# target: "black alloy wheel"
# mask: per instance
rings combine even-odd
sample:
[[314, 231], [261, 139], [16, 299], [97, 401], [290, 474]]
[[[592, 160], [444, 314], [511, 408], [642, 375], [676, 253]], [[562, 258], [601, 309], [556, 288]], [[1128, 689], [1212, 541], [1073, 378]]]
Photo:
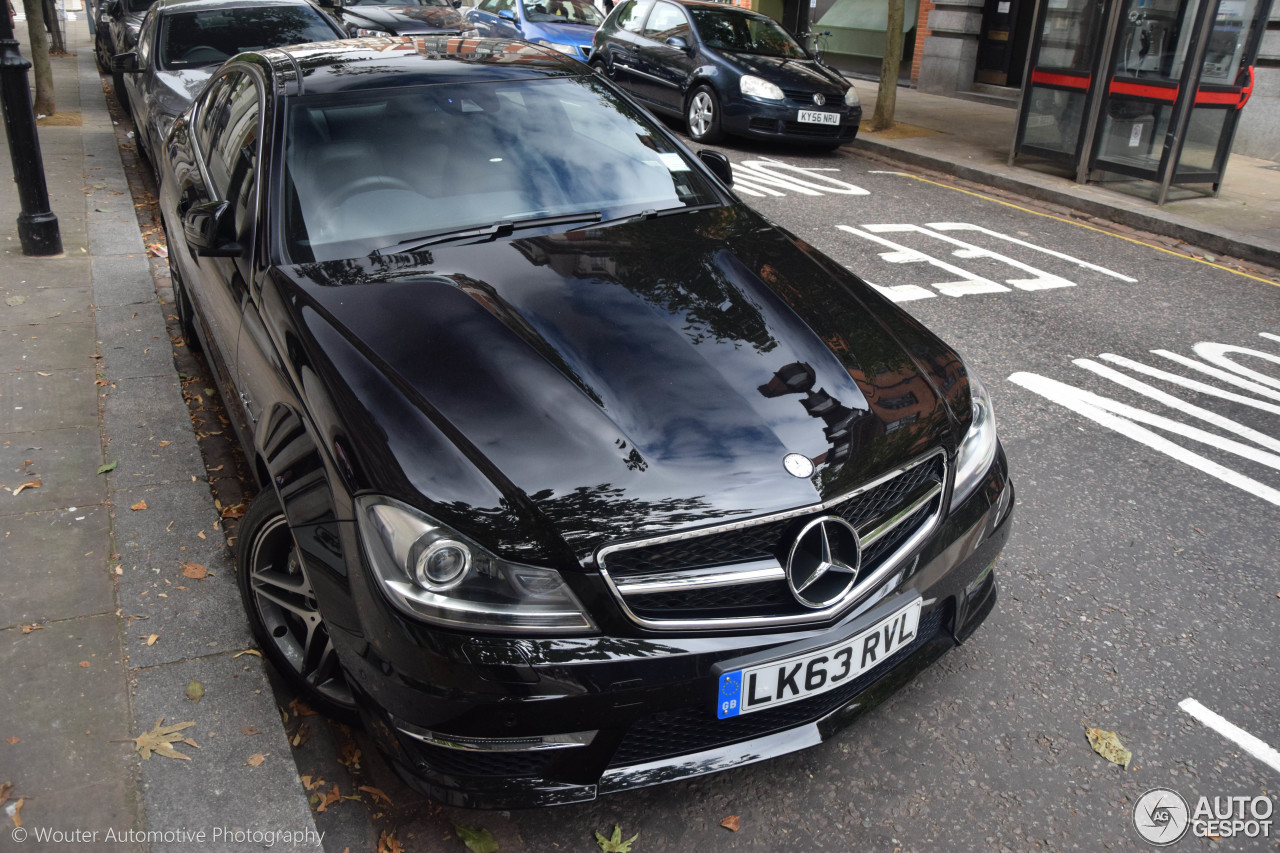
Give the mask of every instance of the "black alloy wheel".
[[357, 718], [354, 702], [285, 516], [274, 491], [267, 490], [254, 499], [240, 526], [236, 565], [237, 581], [254, 636], [266, 657], [293, 689], [297, 690], [314, 709], [343, 722], [355, 722]]

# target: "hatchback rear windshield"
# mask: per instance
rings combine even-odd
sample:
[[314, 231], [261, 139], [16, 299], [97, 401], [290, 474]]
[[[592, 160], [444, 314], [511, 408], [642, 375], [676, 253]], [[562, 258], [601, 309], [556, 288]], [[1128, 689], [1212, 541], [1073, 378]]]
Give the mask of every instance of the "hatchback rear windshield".
[[730, 10], [704, 7], [689, 7], [698, 34], [703, 42], [710, 47], [727, 51], [801, 59], [806, 57], [805, 52], [783, 28], [771, 19]]
[[286, 251], [294, 262], [349, 258], [471, 228], [549, 217], [597, 215], [602, 220], [720, 202], [719, 196], [679, 150], [636, 110], [613, 95], [594, 76], [381, 89], [289, 99], [285, 146], [283, 223]]
[[332, 40], [339, 37], [334, 28], [326, 23], [319, 11], [307, 6], [275, 6], [253, 7], [238, 6], [234, 8], [185, 12], [172, 11], [165, 15], [160, 40], [161, 66], [176, 69], [218, 65], [238, 53], [312, 42]]

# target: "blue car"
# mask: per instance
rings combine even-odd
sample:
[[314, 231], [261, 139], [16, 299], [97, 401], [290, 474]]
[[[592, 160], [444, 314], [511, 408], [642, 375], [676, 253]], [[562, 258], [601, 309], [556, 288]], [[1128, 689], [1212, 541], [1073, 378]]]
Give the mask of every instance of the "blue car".
[[585, 62], [589, 59], [595, 31], [603, 21], [603, 16], [589, 0], [481, 0], [476, 6], [466, 12], [466, 16], [481, 36], [521, 39], [544, 45]]

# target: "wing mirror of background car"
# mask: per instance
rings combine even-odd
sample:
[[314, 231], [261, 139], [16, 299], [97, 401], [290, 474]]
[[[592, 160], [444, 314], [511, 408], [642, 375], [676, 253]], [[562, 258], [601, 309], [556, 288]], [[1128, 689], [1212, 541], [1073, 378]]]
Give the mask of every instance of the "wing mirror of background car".
[[708, 169], [727, 186], [733, 186], [733, 180], [731, 164], [727, 157], [719, 152], [704, 149], [697, 152], [697, 156]]
[[183, 220], [185, 237], [189, 245], [195, 250], [197, 255], [205, 257], [237, 257], [243, 252], [242, 246], [235, 240], [233, 232], [234, 227], [232, 205], [226, 201], [206, 201], [192, 206], [185, 215]]
[[499, 17], [509, 21], [516, 21], [516, 15], [511, 9], [503, 9], [498, 12]]
[[462, 5], [462, 0], [453, 0], [452, 4], [454, 8], [460, 8], [463, 4]]
[[676, 49], [687, 52], [690, 50], [689, 44], [685, 38], [681, 36], [673, 36], [666, 39], [666, 44]]
[[138, 69], [138, 58], [136, 52], [128, 52], [114, 55], [111, 60], [111, 70], [118, 73], [131, 72], [136, 72]]
[[121, 0], [112, 0], [106, 7], [107, 16], [114, 18], [120, 15], [122, 8]]

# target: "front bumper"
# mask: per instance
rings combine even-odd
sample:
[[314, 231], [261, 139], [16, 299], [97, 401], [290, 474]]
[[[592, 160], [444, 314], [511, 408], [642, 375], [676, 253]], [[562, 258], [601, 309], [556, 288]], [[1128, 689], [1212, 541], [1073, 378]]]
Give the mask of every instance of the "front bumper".
[[[780, 104], [774, 104], [741, 98], [738, 102], [724, 105], [722, 128], [730, 134], [755, 138], [801, 143], [821, 144], [848, 143], [856, 137], [862, 115], [862, 106], [846, 107], [842, 104], [838, 108], [820, 107], [790, 99]], [[798, 122], [798, 112], [803, 109], [836, 112], [840, 114], [840, 125], [824, 125]]]
[[[770, 758], [818, 744], [876, 705], [976, 629], [995, 605], [996, 587], [992, 567], [1009, 536], [1013, 494], [1002, 450], [984, 484], [946, 519], [905, 570], [886, 581], [891, 590], [878, 603], [822, 628], [714, 635], [650, 633], [549, 640], [482, 640], [429, 630], [383, 609], [377, 629], [364, 634], [330, 627], [372, 737], [407, 783], [437, 800], [461, 807], [516, 808], [586, 801], [603, 794], [692, 777]], [[836, 690], [773, 708], [722, 720], [716, 718], [717, 664], [791, 645], [818, 648], [864, 629], [917, 593], [924, 602], [916, 639], [872, 670]]]

